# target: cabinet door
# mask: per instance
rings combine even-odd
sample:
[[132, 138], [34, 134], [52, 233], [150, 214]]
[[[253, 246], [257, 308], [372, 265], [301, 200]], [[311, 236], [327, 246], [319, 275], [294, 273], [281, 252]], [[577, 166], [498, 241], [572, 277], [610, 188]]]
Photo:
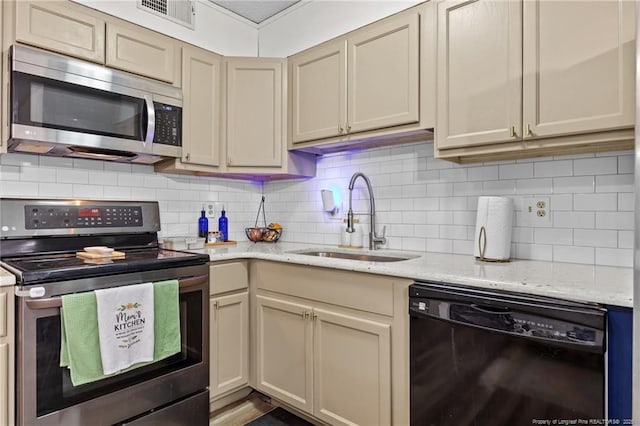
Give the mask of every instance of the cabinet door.
[[390, 325], [356, 317], [314, 308], [314, 415], [325, 422], [335, 425], [391, 425], [391, 340]]
[[315, 48], [291, 58], [292, 122], [292, 139], [293, 143], [306, 141], [339, 135], [345, 132], [346, 114], [346, 41], [338, 41], [321, 47]]
[[238, 294], [214, 298], [211, 299], [210, 355], [210, 398], [212, 399], [224, 393], [248, 384], [248, 374], [249, 354], [248, 350], [249, 340], [248, 291]]
[[258, 389], [301, 410], [312, 413], [312, 386], [313, 370], [312, 365], [313, 355], [312, 322], [308, 319], [311, 312], [310, 306], [257, 295], [256, 300], [256, 320], [257, 360], [256, 373]]
[[419, 16], [417, 12], [413, 14], [401, 16], [372, 25], [356, 33], [348, 39], [347, 94], [347, 132], [355, 132], [416, 122], [419, 120]]
[[635, 109], [635, 2], [623, 0], [600, 0], [560, 1], [536, 0], [524, 2], [524, 31], [523, 35], [524, 93], [523, 115], [525, 127], [525, 137], [539, 137], [609, 130], [633, 126]]
[[116, 68], [159, 80], [174, 83], [179, 77], [179, 73], [175, 72], [180, 59], [180, 51], [176, 42], [169, 38], [143, 28], [119, 22], [108, 22], [106, 26], [106, 65], [111, 67]]
[[435, 142], [438, 149], [453, 148], [521, 139], [522, 117], [522, 23], [521, 18], [522, 2], [518, 0], [512, 1], [490, 0], [445, 0], [437, 4], [438, 45], [437, 50], [437, 114], [435, 134]]
[[40, 47], [57, 52], [99, 63], [104, 63], [105, 57], [105, 22], [100, 19], [82, 11], [82, 8], [67, 1], [16, 1], [16, 41]]
[[227, 141], [227, 162], [229, 166], [266, 167], [282, 165], [282, 150], [285, 143], [283, 135], [283, 74], [284, 60], [280, 59], [261, 58], [251, 59], [240, 58], [227, 60], [227, 121], [226, 125]]
[[185, 44], [183, 50], [183, 153], [182, 161], [186, 163], [213, 166], [219, 166], [220, 146], [219, 112], [220, 98], [220, 80], [221, 60], [219, 55]]

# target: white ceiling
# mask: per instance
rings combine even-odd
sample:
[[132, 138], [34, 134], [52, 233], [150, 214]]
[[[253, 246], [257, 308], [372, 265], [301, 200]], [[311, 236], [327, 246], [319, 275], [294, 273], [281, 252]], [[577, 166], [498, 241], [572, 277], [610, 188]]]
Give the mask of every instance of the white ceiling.
[[257, 24], [258, 24], [275, 15], [287, 8], [299, 2], [300, 0], [289, 1], [277, 0], [210, 0], [211, 2], [247, 19]]

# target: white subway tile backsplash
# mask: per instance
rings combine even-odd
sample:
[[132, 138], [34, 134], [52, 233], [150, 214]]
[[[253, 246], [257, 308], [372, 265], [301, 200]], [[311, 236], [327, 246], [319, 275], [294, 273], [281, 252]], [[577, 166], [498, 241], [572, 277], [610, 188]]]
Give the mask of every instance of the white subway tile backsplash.
[[595, 177], [595, 192], [612, 192], [616, 193], [621, 192], [627, 192], [632, 193], [634, 190], [634, 174], [620, 174], [618, 175], [604, 175]]
[[572, 211], [568, 212], [562, 211], [558, 212], [552, 212], [552, 220], [555, 228], [579, 228], [590, 229], [595, 227], [595, 212], [576, 212]]
[[553, 245], [553, 261], [560, 262], [566, 262], [588, 264], [594, 264], [595, 258], [595, 249], [592, 247], [579, 247], [567, 245]]
[[508, 164], [499, 166], [499, 179], [516, 179], [533, 178], [533, 163], [517, 163], [515, 164]]
[[585, 193], [594, 192], [595, 188], [595, 181], [594, 176], [583, 176], [579, 177], [553, 178], [553, 192], [557, 194], [560, 193]]
[[606, 247], [614, 248], [618, 247], [618, 231], [612, 230], [581, 229], [580, 229], [574, 229], [574, 239], [573, 244], [577, 246]]
[[[634, 216], [634, 152], [562, 156], [462, 165], [433, 158], [433, 143], [423, 142], [409, 145], [322, 156], [317, 158], [318, 174], [314, 179], [263, 183], [214, 178], [156, 174], [151, 166], [16, 154], [0, 155], [0, 196], [159, 200], [163, 235], [195, 234], [201, 204], [214, 203], [217, 216], [223, 203], [230, 218], [232, 239], [244, 240], [243, 227], [253, 226], [261, 194], [266, 195], [267, 221], [279, 221], [285, 228], [282, 241], [337, 245], [340, 239], [341, 220], [335, 221], [321, 211], [320, 189], [333, 189], [342, 201], [340, 217], [346, 214], [349, 179], [355, 171], [362, 171], [371, 179], [376, 200], [378, 229], [387, 224], [388, 248], [473, 255], [477, 197], [485, 195], [510, 196], [517, 199], [541, 196], [549, 198], [549, 220], [528, 222], [516, 214], [512, 236], [512, 258], [610, 265], [629, 265], [632, 258]], [[354, 211], [366, 213], [369, 209], [369, 194], [359, 180], [354, 195]], [[361, 226], [368, 227], [369, 216], [360, 216]]]
[[595, 225], [597, 229], [607, 229], [630, 230], [634, 230], [634, 217], [633, 212], [596, 212], [596, 223]]
[[555, 161], [543, 161], [534, 163], [534, 177], [546, 177], [569, 176], [573, 175], [573, 160], [557, 160]]
[[573, 243], [573, 230], [571, 229], [538, 228], [534, 229], [534, 242], [537, 244], [560, 244], [569, 245]]
[[574, 194], [574, 210], [579, 211], [617, 211], [617, 194], [613, 193], [602, 193], [600, 194]]
[[633, 267], [633, 251], [624, 249], [600, 248], [596, 248], [596, 255], [595, 262], [600, 265], [604, 265], [624, 267]]
[[597, 158], [579, 159], [574, 160], [573, 171], [574, 176], [589, 175], [594, 175], [613, 174], [617, 173], [617, 157], [595, 157]]

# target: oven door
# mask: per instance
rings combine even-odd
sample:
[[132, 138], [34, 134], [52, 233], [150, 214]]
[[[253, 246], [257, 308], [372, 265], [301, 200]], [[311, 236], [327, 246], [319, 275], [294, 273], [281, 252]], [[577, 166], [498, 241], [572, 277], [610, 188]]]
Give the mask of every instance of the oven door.
[[[61, 300], [58, 296], [41, 299], [21, 298], [18, 302], [18, 399], [18, 423], [23, 425], [109, 425], [125, 421], [168, 406], [172, 403], [187, 399], [208, 386], [208, 332], [209, 314], [207, 265], [172, 270], [152, 271], [91, 279], [94, 288], [101, 288], [167, 279], [179, 278], [180, 288], [179, 304], [182, 351], [168, 358], [140, 368], [102, 380], [78, 386], [72, 386], [68, 369], [60, 366], [60, 312]], [[208, 418], [208, 403], [199, 417], [206, 422]]]

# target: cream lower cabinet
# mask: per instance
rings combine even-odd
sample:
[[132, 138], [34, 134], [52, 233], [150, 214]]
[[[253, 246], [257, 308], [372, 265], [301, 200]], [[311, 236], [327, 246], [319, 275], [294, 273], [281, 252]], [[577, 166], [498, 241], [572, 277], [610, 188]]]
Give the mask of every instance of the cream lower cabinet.
[[390, 324], [362, 318], [355, 313], [338, 312], [305, 303], [257, 295], [257, 366], [258, 388], [273, 396], [330, 424], [341, 425], [385, 425], [391, 423], [391, 353]]
[[211, 317], [210, 326], [210, 398], [213, 399], [226, 393], [247, 385], [249, 374], [249, 334], [248, 291], [227, 296], [213, 297], [210, 301], [210, 313]]
[[15, 378], [14, 355], [15, 337], [14, 326], [14, 286], [7, 286], [5, 287], [0, 287], [0, 425], [13, 425], [15, 421]]
[[248, 386], [249, 376], [249, 307], [248, 284], [248, 270], [246, 261], [214, 262], [210, 267], [210, 329], [209, 333], [210, 345], [210, 370], [209, 385], [210, 399], [214, 401]]
[[409, 425], [409, 410], [408, 317], [407, 313], [409, 280], [362, 273], [258, 260], [252, 260], [250, 264], [250, 282], [252, 326], [251, 386], [268, 395], [324, 423], [334, 425]]
[[[597, 151], [632, 147], [635, 104], [635, 3], [623, 0], [581, 1], [516, 0], [512, 1], [486, 0], [440, 0], [437, 5], [438, 37], [437, 60], [437, 115], [435, 133], [436, 156], [461, 162]], [[473, 22], [473, 31], [469, 31], [469, 22]]]

